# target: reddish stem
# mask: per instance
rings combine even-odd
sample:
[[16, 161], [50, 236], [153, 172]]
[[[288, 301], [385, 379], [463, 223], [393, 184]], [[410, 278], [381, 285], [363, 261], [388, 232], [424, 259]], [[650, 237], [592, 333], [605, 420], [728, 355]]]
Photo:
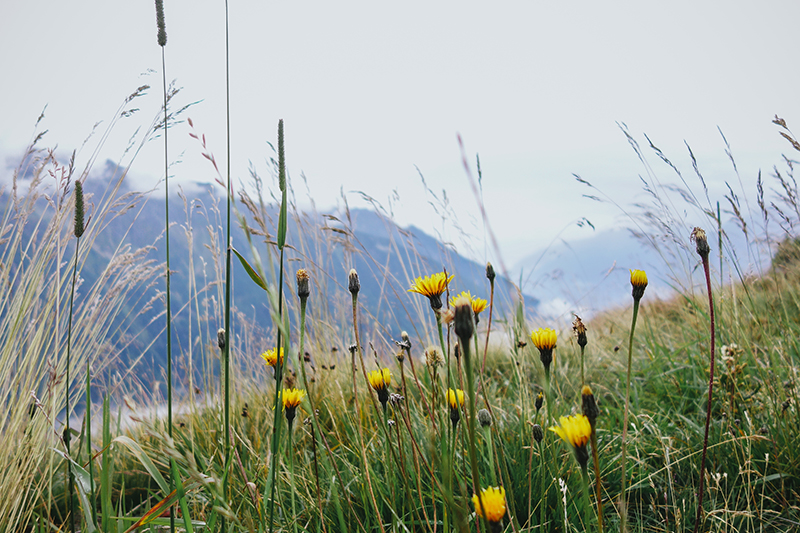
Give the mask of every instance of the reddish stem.
[[700, 472], [700, 484], [698, 498], [698, 505], [696, 519], [693, 531], [697, 533], [701, 518], [703, 497], [704, 493], [704, 474], [707, 451], [712, 404], [713, 379], [714, 373], [715, 351], [715, 325], [714, 310], [709, 268], [708, 255], [702, 256], [702, 259], [704, 272], [706, 280], [709, 303], [710, 327], [710, 371], [707, 412], [705, 430], [703, 449]]

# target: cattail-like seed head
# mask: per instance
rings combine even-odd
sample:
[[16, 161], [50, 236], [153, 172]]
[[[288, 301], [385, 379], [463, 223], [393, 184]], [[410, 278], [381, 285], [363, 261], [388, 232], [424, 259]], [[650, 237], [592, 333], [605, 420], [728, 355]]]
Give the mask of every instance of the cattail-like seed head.
[[84, 224], [84, 199], [83, 195], [82, 184], [80, 181], [76, 181], [74, 194], [75, 200], [74, 227], [74, 235], [79, 239], [83, 234], [85, 229]]
[[494, 283], [494, 282], [496, 275], [493, 267], [491, 263], [487, 261], [486, 268], [486, 276], [490, 283]]
[[310, 295], [309, 284], [309, 275], [306, 269], [299, 269], [296, 274], [297, 287], [297, 291], [298, 297], [302, 300], [306, 299]]
[[163, 0], [155, 0], [156, 11], [157, 17], [157, 26], [158, 30], [157, 39], [159, 46], [164, 47], [167, 43], [167, 36], [165, 28], [165, 20], [164, 13]]
[[220, 350], [224, 350], [226, 345], [226, 330], [223, 328], [219, 328], [217, 334], [217, 336], [218, 346]]
[[691, 233], [691, 239], [696, 245], [696, 250], [703, 260], [707, 260], [710, 252], [710, 248], [707, 240], [707, 236], [704, 230], [696, 226]]
[[348, 279], [349, 283], [349, 290], [353, 296], [356, 296], [360, 290], [360, 284], [359, 277], [355, 269], [351, 269], [349, 273]]

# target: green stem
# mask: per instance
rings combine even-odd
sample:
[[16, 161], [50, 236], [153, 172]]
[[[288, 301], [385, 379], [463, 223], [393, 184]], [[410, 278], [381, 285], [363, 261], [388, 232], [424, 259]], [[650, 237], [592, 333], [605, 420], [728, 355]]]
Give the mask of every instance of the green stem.
[[[482, 517], [486, 516], [485, 510], [481, 494], [481, 486], [477, 460], [475, 430], [476, 412], [476, 403], [472, 364], [470, 351], [470, 338], [468, 337], [460, 340], [462, 354], [465, 364], [469, 402], [468, 428], [469, 432], [469, 450], [473, 483], [477, 495]], [[484, 517], [484, 524], [487, 531], [489, 531], [489, 524]]]
[[634, 299], [634, 302], [631, 327], [629, 339], [627, 372], [626, 377], [626, 391], [621, 450], [621, 497], [620, 513], [621, 525], [620, 532], [626, 533], [627, 518], [626, 497], [626, 444], [630, 404], [630, 390], [631, 378], [632, 356], [632, 347], [636, 322], [637, 321], [640, 299]]
[[280, 445], [280, 435], [282, 427], [282, 421], [280, 407], [280, 392], [283, 376], [283, 368], [284, 364], [281, 356], [282, 334], [283, 323], [282, 316], [283, 279], [284, 275], [284, 249], [280, 248], [280, 255], [278, 285], [278, 319], [276, 348], [275, 383], [274, 420], [273, 426], [272, 447], [272, 464], [270, 472], [271, 483], [271, 491], [269, 509], [269, 531], [272, 533], [274, 525], [273, 521], [276, 486], [279, 479], [276, 478]]
[[592, 453], [595, 472], [596, 484], [596, 491], [597, 509], [599, 533], [603, 533], [603, 514], [602, 499], [601, 482], [599, 462], [599, 456], [597, 448], [597, 437], [595, 428], [592, 428], [591, 439]]
[[[65, 392], [66, 407], [65, 434], [64, 438], [67, 455], [70, 456], [70, 442], [71, 438], [70, 419], [71, 414], [69, 397], [70, 381], [70, 368], [71, 364], [70, 360], [72, 339], [72, 325], [75, 284], [76, 280], [80, 238], [76, 238], [76, 242], [75, 259], [73, 267], [72, 282], [70, 297], [68, 323], [68, 332], [66, 361]], [[74, 478], [69, 460], [66, 464], [68, 482], [69, 502], [68, 506], [69, 510], [69, 525], [70, 531], [74, 532], [74, 520], [75, 516], [74, 501]]]
[[[167, 351], [167, 396], [168, 434], [171, 440], [173, 436], [172, 376], [172, 357], [171, 300], [170, 281], [171, 277], [170, 266], [170, 245], [169, 228], [170, 224], [169, 213], [169, 192], [168, 188], [169, 178], [168, 155], [168, 119], [165, 56], [165, 47], [162, 46], [162, 67], [164, 126], [164, 155], [165, 177], [165, 240], [166, 262], [166, 319]], [[170, 532], [175, 533], [175, 512], [170, 512]], [[170, 475], [170, 489], [175, 490], [175, 481]], [[89, 406], [88, 377], [87, 375], [87, 411]], [[91, 451], [89, 457], [91, 458]]]
[[289, 473], [291, 497], [292, 521], [294, 533], [297, 533], [297, 527], [298, 519], [296, 510], [295, 495], [294, 463], [294, 452], [292, 446], [292, 423], [289, 421], [287, 430], [288, 432], [288, 444], [287, 453], [289, 456]]
[[[230, 119], [229, 28], [229, 17], [228, 0], [225, 0], [225, 69], [226, 91], [226, 173], [227, 177], [226, 192], [227, 211], [226, 226], [226, 238], [225, 242], [226, 252], [225, 312], [224, 322], [225, 334], [224, 363], [224, 431], [225, 454], [223, 476], [223, 494], [226, 508], [229, 504], [228, 493], [228, 471], [231, 453], [230, 452], [230, 374], [231, 306], [232, 267], [231, 240], [231, 203], [232, 193], [231, 170], [231, 134]], [[225, 515], [221, 517], [221, 531], [227, 532]]]
[[582, 483], [582, 493], [584, 502], [585, 518], [586, 516], [585, 525], [585, 530], [589, 531], [589, 525], [592, 514], [592, 508], [590, 503], [589, 494], [589, 482], [587, 464], [581, 465]]

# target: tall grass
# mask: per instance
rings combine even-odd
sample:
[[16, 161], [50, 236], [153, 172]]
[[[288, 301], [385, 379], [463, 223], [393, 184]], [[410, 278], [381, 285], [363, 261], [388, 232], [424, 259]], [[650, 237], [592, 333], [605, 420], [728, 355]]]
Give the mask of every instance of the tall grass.
[[[226, 176], [222, 176], [205, 135], [193, 132], [225, 191], [225, 218], [217, 204], [208, 207], [209, 245], [196, 260], [210, 265], [214, 273], [187, 272], [189, 293], [174, 315], [196, 324], [202, 338], [185, 340], [203, 349], [203, 401], [195, 401], [193, 362], [189, 351], [189, 388], [172, 387], [172, 359], [167, 357], [167, 430], [155, 411], [143, 414], [134, 404], [161, 404], [160, 392], [140, 386], [141, 362], [122, 370], [106, 355], [137, 335], [132, 320], [153, 302], [129, 301], [163, 275], [165, 266], [147, 258], [148, 251], [113, 246], [96, 285], [78, 288], [73, 327], [61, 307], [110, 222], [147, 197], [121, 191], [130, 164], [120, 168], [108, 191], [86, 195], [92, 218], [80, 240], [84, 254], [63, 258], [72, 234], [70, 183], [85, 182], [96, 160], [93, 154], [80, 176], [34, 140], [13, 177], [0, 228], [0, 324], [0, 381], [6, 416], [0, 438], [0, 485], [8, 496], [0, 502], [0, 527], [56, 531], [70, 525], [67, 469], [75, 472], [84, 530], [91, 531], [98, 519], [92, 508], [99, 497], [102, 529], [122, 531], [173, 524], [180, 511], [184, 529], [264, 531], [499, 531], [523, 532], [593, 530], [595, 520], [608, 530], [683, 532], [700, 525], [714, 531], [793, 530], [800, 522], [800, 416], [797, 403], [800, 374], [800, 246], [794, 233], [800, 212], [792, 159], [775, 175], [773, 192], [756, 180], [756, 213], [748, 211], [739, 175], [724, 200], [747, 238], [748, 250], [735, 250], [696, 161], [692, 165], [703, 193], [696, 194], [680, 170], [651, 142], [647, 153], [626, 130], [625, 134], [645, 168], [645, 190], [652, 201], [630, 212], [637, 232], [669, 262], [676, 292], [673, 298], [635, 303], [586, 320], [594, 336], [590, 354], [567, 325], [563, 331], [538, 330], [530, 339], [542, 353], [525, 346], [533, 326], [542, 322], [496, 285], [492, 267], [478, 286], [470, 286], [457, 274], [451, 279], [447, 252], [432, 258], [375, 205], [376, 220], [388, 229], [389, 254], [381, 256], [358, 229], [345, 196], [337, 213], [300, 213], [288, 177], [280, 122], [277, 151], [263, 179], [255, 169], [234, 203], [228, 130]], [[578, 412], [586, 384], [595, 392], [600, 413], [591, 423], [595, 472], [572, 460], [551, 431], [556, 415]], [[719, 258], [729, 277], [707, 275], [707, 295], [696, 289], [696, 266], [680, 201], [699, 225], [718, 228]], [[64, 415], [78, 402], [78, 384], [97, 376], [104, 394], [102, 431], [91, 433], [92, 396], [87, 394], [84, 431], [66, 431], [84, 446], [67, 447]], [[254, 325], [234, 299], [232, 252], [263, 291], [271, 322]], [[714, 403], [706, 375], [708, 358], [705, 328], [714, 312], [718, 316], [721, 364]], [[284, 454], [280, 390], [301, 384], [306, 395], [288, 429]], [[475, 320], [475, 307], [462, 299], [451, 307], [449, 290], [489, 296], [489, 323]], [[164, 115], [138, 137], [139, 145], [175, 125], [164, 78]], [[406, 293], [424, 277], [440, 271], [445, 281], [423, 299]], [[679, 186], [662, 178], [648, 160], [652, 153], [675, 173]], [[248, 247], [236, 252], [231, 238], [232, 213], [236, 215]], [[270, 369], [257, 354], [274, 347], [288, 356]], [[306, 272], [305, 287], [283, 282], [289, 264]], [[739, 258], [773, 254], [771, 266], [751, 268]], [[464, 387], [468, 403], [454, 406], [444, 395]], [[761, 249], [760, 235], [780, 236], [780, 244]], [[168, 284], [166, 304], [168, 354], [172, 335]], [[800, 146], [784, 122], [775, 120], [794, 149]], [[125, 101], [126, 109], [146, 88], [142, 88]], [[398, 332], [400, 322], [412, 324], [408, 334]], [[489, 328], [500, 330], [494, 343], [488, 339]], [[591, 481], [598, 489], [592, 501], [587, 489]], [[503, 489], [484, 491], [489, 480]], [[481, 355], [478, 337], [487, 334]], [[103, 438], [99, 454], [92, 440]], [[715, 306], [704, 305], [713, 292]]]

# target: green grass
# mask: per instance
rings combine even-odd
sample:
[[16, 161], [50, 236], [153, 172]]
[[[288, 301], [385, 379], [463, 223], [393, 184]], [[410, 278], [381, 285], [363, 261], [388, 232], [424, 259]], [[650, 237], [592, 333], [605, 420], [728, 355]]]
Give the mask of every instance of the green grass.
[[[268, 207], [270, 187], [255, 173], [251, 189], [237, 191], [240, 224], [245, 226], [253, 269], [265, 290], [263, 303], [286, 322], [263, 330], [250, 323], [234, 305], [222, 307], [230, 261], [218, 212], [209, 216], [210, 248], [194, 251], [189, 265], [208, 263], [211, 275], [202, 279], [192, 268], [187, 305], [178, 310], [200, 335], [203, 399], [196, 398], [192, 371], [185, 387], [172, 389], [176, 402], [172, 427], [153, 410], [124, 407], [161, 405], [164, 398], [141, 385], [141, 362], [122, 369], [110, 354], [136, 334], [130, 324], [153, 303], [131, 299], [138, 289], [155, 284], [166, 269], [120, 243], [104, 261], [105, 272], [94, 286], [81, 288], [74, 307], [69, 384], [65, 377], [72, 265], [80, 272], [107, 223], [147, 197], [119, 190], [139, 148], [134, 149], [107, 192], [88, 200], [90, 218], [76, 263], [72, 251], [72, 182], [88, 178], [95, 155], [81, 174], [38, 145], [38, 136], [21, 162], [0, 221], [0, 332], [0, 378], [6, 415], [0, 439], [0, 488], [0, 528], [6, 530], [64, 531], [69, 526], [65, 461], [76, 471], [75, 526], [82, 530], [125, 531], [138, 525], [154, 531], [171, 523], [164, 513], [181, 513], [176, 529], [255, 531], [474, 531], [473, 482], [504, 486], [508, 507], [501, 527], [506, 531], [596, 531], [595, 493], [583, 497], [580, 467], [550, 428], [558, 417], [580, 412], [581, 352], [566, 323], [559, 333], [545, 406], [536, 410], [533, 399], [546, 387], [543, 367], [529, 337], [534, 328], [559, 326], [525, 314], [524, 307], [487, 309], [481, 317], [471, 366], [455, 357], [456, 332], [446, 320], [441, 331], [425, 297], [403, 295], [414, 277], [432, 274], [417, 254], [400, 253], [403, 272], [385, 272], [382, 293], [358, 295], [381, 302], [401, 301], [392, 312], [414, 322], [411, 345], [403, 349], [384, 337], [382, 325], [348, 291], [346, 273], [358, 257], [381, 270], [346, 220], [335, 232], [296, 210], [281, 156], [269, 183], [278, 181], [280, 216]], [[713, 287], [719, 346], [706, 468], [703, 531], [793, 531], [800, 526], [800, 246], [786, 230], [769, 269], [749, 278], [726, 246], [723, 255], [735, 281]], [[627, 450], [629, 531], [682, 532], [693, 529], [705, 422], [709, 357], [707, 296], [691, 282], [695, 265], [678, 207], [664, 195], [665, 189], [649, 167], [645, 186], [653, 203], [632, 220], [653, 245], [659, 242], [655, 227], [670, 234], [673, 247], [660, 250], [675, 274], [675, 293], [662, 301], [645, 292], [634, 338]], [[584, 372], [600, 407], [597, 431], [606, 532], [620, 529], [621, 440], [626, 394], [627, 346], [632, 306], [589, 319]], [[66, 397], [76, 406], [91, 363], [93, 389], [103, 392], [104, 402], [88, 406], [96, 431], [92, 434], [76, 425], [68, 458], [62, 431]], [[756, 196], [765, 227], [800, 220], [791, 166], [786, 176], [778, 175], [778, 203], [768, 208], [760, 181]], [[292, 440], [276, 428], [282, 417], [276, 388], [307, 386], [307, 395], [291, 428]], [[384, 415], [367, 381], [366, 372], [389, 366], [392, 395]], [[476, 394], [466, 402], [454, 431], [444, 396], [449, 382]], [[713, 234], [719, 225], [719, 212], [689, 191], [682, 196]], [[305, 268], [310, 276], [309, 313], [284, 273], [284, 268]], [[216, 332], [226, 313], [232, 314], [224, 359], [231, 367], [222, 380]], [[286, 366], [275, 376], [258, 355], [277, 344], [286, 348]], [[195, 339], [184, 339], [175, 359], [193, 370]], [[469, 432], [475, 410], [484, 407], [492, 414], [491, 428]], [[463, 290], [488, 297], [492, 286], [464, 287], [457, 278], [443, 300]], [[492, 312], [494, 338], [482, 369], [488, 312]], [[750, 216], [735, 197], [727, 198], [733, 216], [743, 223]], [[134, 136], [138, 148], [175, 118]], [[440, 342], [445, 354], [436, 365], [424, 352]], [[204, 136], [198, 135], [204, 156], [217, 167]], [[533, 439], [534, 423], [546, 428], [541, 445]], [[45, 187], [46, 176], [57, 176], [55, 193]], [[191, 244], [194, 233], [189, 215], [184, 230]], [[239, 288], [254, 289], [251, 279], [235, 280]], [[343, 348], [360, 338], [353, 354]], [[93, 502], [99, 516], [86, 515]], [[126, 116], [118, 112], [109, 129]], [[142, 91], [125, 100], [126, 108]]]

